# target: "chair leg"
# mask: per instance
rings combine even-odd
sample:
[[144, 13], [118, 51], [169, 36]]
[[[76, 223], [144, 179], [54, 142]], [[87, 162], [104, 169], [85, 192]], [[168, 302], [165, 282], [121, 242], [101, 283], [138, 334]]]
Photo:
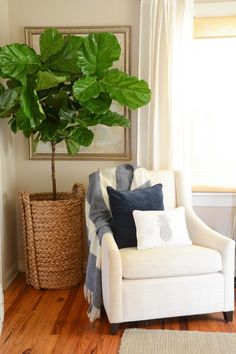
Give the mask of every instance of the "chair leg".
[[110, 334], [113, 335], [117, 334], [119, 327], [119, 323], [111, 323], [110, 326]]
[[224, 319], [226, 322], [233, 321], [233, 311], [229, 311], [227, 312], [223, 312], [224, 318]]

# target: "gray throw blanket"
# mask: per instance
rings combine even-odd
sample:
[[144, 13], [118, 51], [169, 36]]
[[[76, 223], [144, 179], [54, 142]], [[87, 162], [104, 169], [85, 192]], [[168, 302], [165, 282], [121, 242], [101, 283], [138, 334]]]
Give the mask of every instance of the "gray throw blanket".
[[85, 297], [89, 304], [88, 315], [90, 320], [93, 321], [100, 316], [100, 312], [102, 305], [101, 267], [101, 244], [103, 235], [109, 233], [113, 237], [111, 228], [110, 227], [111, 215], [106, 187], [110, 186], [118, 190], [132, 190], [138, 188], [143, 188], [151, 186], [149, 175], [147, 171], [143, 168], [132, 165], [126, 164], [112, 168], [108, 168], [94, 173], [89, 176], [89, 184], [86, 202], [86, 220], [89, 251], [84, 291]]

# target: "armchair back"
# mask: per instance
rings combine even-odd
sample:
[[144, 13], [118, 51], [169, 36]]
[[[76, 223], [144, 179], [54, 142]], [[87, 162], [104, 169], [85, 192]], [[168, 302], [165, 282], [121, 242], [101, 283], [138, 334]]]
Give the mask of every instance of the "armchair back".
[[176, 200], [175, 176], [174, 171], [168, 170], [150, 170], [149, 172], [151, 179], [152, 184], [162, 183], [163, 187], [163, 196], [164, 206], [165, 210], [176, 208], [177, 205]]

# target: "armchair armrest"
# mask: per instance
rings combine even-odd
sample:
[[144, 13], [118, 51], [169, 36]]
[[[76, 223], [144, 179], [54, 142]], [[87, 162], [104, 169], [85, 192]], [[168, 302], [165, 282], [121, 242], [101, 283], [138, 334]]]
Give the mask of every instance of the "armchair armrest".
[[225, 311], [232, 311], [234, 307], [234, 278], [235, 256], [235, 241], [224, 236], [208, 227], [195, 213], [192, 209], [187, 207], [186, 210], [186, 222], [190, 237], [193, 243], [205, 247], [211, 248], [216, 250], [221, 253], [222, 263], [222, 273], [224, 274], [225, 282]]
[[193, 243], [210, 248], [214, 249], [220, 252], [222, 256], [223, 268], [223, 273], [228, 272], [228, 268], [230, 268], [230, 272], [234, 273], [235, 242], [227, 237], [224, 236], [208, 227], [196, 214], [192, 208], [191, 193], [191, 187], [187, 180], [184, 176], [182, 172], [176, 170], [175, 175], [176, 187], [177, 205], [180, 206], [181, 205], [185, 207], [186, 215], [186, 222], [190, 237]]
[[235, 242], [231, 239], [215, 231], [205, 224], [195, 213], [191, 208], [186, 208], [186, 220], [189, 233], [191, 238], [194, 243], [217, 250], [222, 254], [226, 252], [231, 251], [234, 255]]
[[181, 205], [185, 207], [186, 215], [186, 222], [190, 237], [193, 243], [201, 246], [211, 248], [216, 250], [221, 253], [222, 261], [222, 272], [224, 276], [225, 302], [225, 311], [232, 311], [234, 308], [234, 278], [235, 256], [235, 242], [227, 237], [224, 236], [208, 227], [196, 214], [192, 208], [191, 193], [191, 186], [188, 182], [188, 179], [186, 180], [181, 172], [177, 171], [175, 173], [176, 188], [177, 204], [179, 206]]
[[119, 250], [111, 233], [105, 233], [102, 239], [102, 247], [101, 251], [102, 255], [102, 281], [103, 301], [106, 312], [110, 323], [119, 323], [123, 321], [123, 314], [122, 307], [123, 309], [122, 300], [122, 266], [120, 254]]

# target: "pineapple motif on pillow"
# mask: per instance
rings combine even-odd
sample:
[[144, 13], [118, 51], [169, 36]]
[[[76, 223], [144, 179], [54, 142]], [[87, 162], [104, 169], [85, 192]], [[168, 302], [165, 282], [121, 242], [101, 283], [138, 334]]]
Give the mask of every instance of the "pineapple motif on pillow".
[[171, 240], [173, 237], [171, 226], [170, 224], [171, 222], [170, 218], [164, 215], [160, 216], [158, 216], [158, 222], [160, 225], [160, 237], [163, 241], [167, 242]]
[[148, 210], [144, 211], [140, 210], [134, 210], [133, 213], [136, 228], [137, 244], [137, 249], [144, 249], [160, 247], [179, 246], [185, 246], [193, 244], [189, 236], [185, 218], [185, 210], [183, 206], [180, 207], [168, 210]]

